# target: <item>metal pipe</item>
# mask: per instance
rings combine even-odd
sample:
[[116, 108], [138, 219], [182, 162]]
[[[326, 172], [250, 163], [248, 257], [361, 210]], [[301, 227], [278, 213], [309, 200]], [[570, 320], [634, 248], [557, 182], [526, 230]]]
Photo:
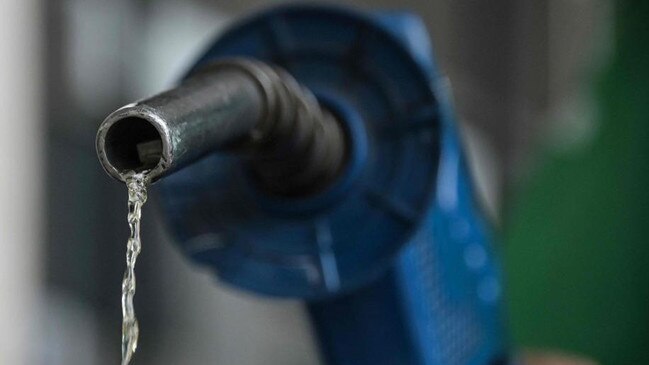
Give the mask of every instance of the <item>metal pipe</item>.
[[246, 156], [253, 175], [265, 189], [280, 195], [300, 195], [319, 190], [337, 176], [345, 160], [345, 138], [339, 123], [326, 111], [322, 110], [313, 95], [302, 87], [286, 72], [257, 61], [245, 59], [231, 59], [213, 64], [193, 74], [176, 88], [123, 107], [112, 113], [101, 123], [97, 135], [97, 150], [100, 161], [107, 173], [122, 182], [129, 171], [148, 171], [148, 177], [152, 182], [191, 163], [210, 152], [239, 152]]
[[190, 163], [210, 152], [221, 150], [236, 140], [244, 139], [249, 136], [261, 119], [263, 104], [263, 95], [258, 85], [253, 78], [224, 64], [210, 72], [202, 72], [191, 77], [175, 88], [146, 99], [125, 106], [110, 114], [100, 125], [97, 135], [97, 152], [102, 165], [108, 174], [119, 180], [124, 181], [124, 174], [130, 171], [150, 170], [149, 178], [153, 181]]

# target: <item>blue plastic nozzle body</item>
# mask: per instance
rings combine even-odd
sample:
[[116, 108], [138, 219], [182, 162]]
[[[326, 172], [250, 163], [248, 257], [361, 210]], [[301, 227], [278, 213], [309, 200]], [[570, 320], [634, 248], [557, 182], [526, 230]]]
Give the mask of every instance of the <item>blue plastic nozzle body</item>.
[[344, 129], [348, 147], [344, 170], [330, 186], [314, 195], [295, 197], [276, 197], [256, 187], [240, 157], [214, 153], [158, 182], [165, 212], [179, 247], [192, 261], [211, 268], [224, 282], [259, 294], [305, 299], [327, 364], [336, 365], [495, 365], [508, 363], [509, 346], [503, 318], [501, 273], [494, 253], [492, 229], [476, 200], [444, 77], [437, 70], [427, 32], [420, 18], [407, 12], [368, 13], [329, 5], [292, 5], [265, 10], [230, 27], [209, 46], [192, 70], [226, 57], [249, 57], [282, 67], [317, 96], [319, 103], [336, 117]]

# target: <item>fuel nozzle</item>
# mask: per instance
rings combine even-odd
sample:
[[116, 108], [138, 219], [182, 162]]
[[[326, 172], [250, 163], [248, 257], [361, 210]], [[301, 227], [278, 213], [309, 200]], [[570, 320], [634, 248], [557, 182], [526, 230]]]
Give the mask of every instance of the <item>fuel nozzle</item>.
[[105, 172], [123, 182], [127, 171], [147, 171], [151, 182], [181, 168], [212, 152], [237, 153], [245, 159], [256, 182], [268, 192], [284, 196], [304, 195], [318, 191], [330, 184], [340, 172], [345, 162], [346, 148], [345, 137], [341, 127], [332, 114], [322, 108], [312, 93], [300, 85], [285, 71], [255, 60], [239, 58], [216, 62], [195, 72], [177, 87], [154, 96], [125, 106], [110, 114], [100, 125], [96, 141], [98, 155]]

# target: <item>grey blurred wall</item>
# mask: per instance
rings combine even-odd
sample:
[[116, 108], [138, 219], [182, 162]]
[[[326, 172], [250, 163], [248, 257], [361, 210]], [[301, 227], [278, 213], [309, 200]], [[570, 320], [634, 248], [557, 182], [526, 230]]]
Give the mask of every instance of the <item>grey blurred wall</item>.
[[0, 17], [0, 122], [0, 203], [0, 243], [2, 250], [0, 257], [0, 322], [2, 326], [0, 333], [0, 364], [31, 364], [36, 358], [30, 347], [36, 342], [39, 306], [40, 302], [43, 236], [43, 193], [44, 181], [43, 164], [42, 89], [41, 66], [42, 36], [40, 3], [34, 0], [2, 1], [2, 11]]

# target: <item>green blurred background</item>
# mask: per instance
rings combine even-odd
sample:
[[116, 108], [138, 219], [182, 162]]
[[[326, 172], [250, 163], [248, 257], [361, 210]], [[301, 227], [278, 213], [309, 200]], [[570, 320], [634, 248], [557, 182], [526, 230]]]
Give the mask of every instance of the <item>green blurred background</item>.
[[614, 8], [613, 52], [605, 67], [597, 73], [589, 85], [596, 108], [596, 131], [590, 142], [576, 150], [566, 151], [546, 148], [537, 162], [537, 167], [527, 177], [510, 202], [504, 222], [504, 248], [513, 335], [518, 343], [527, 347], [560, 349], [589, 355], [603, 364], [649, 364], [649, 1], [617, 1]]

